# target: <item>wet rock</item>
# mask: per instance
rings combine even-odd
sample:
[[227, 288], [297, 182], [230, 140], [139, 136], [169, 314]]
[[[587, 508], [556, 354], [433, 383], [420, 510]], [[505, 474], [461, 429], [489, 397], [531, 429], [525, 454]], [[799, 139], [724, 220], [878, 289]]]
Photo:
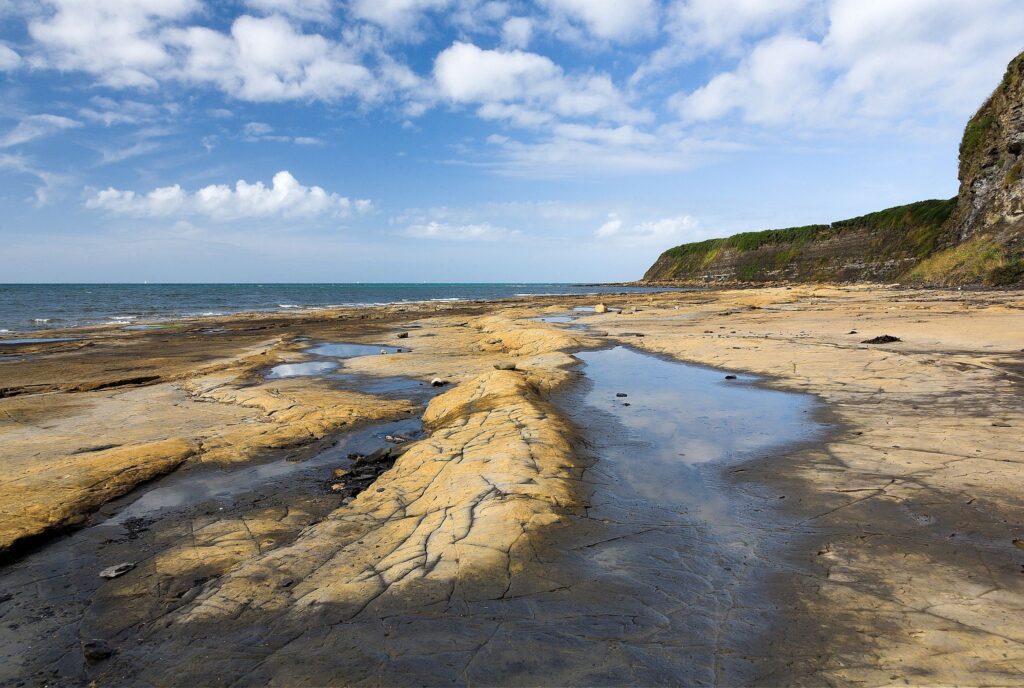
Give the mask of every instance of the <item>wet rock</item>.
[[627, 397], [628, 395], [629, 394], [622, 392], [618, 392], [620, 393], [616, 393], [616, 397], [623, 398]]
[[388, 353], [389, 352], [385, 349], [381, 349], [380, 352], [381, 355], [387, 355]]
[[116, 578], [134, 569], [136, 565], [134, 562], [123, 562], [107, 568], [106, 568], [99, 572], [99, 576], [106, 579], [111, 579]]
[[431, 386], [435, 387], [439, 387], [444, 386], [448, 384], [448, 382], [439, 378], [435, 378], [431, 380]]
[[400, 435], [392, 435], [388, 434], [390, 435], [385, 435], [385, 441], [395, 444], [399, 444], [407, 442], [409, 439]]
[[498, 370], [502, 370], [513, 371], [517, 369], [515, 362], [501, 362], [494, 364], [494, 368]]
[[729, 380], [733, 380], [737, 379], [737, 376], [732, 374], [727, 374], [724, 379]]
[[330, 486], [331, 491], [336, 492], [341, 492], [345, 491], [347, 486], [346, 483], [335, 483]]
[[900, 338], [886, 334], [884, 335], [875, 337], [870, 339], [864, 340], [860, 343], [869, 344], [883, 344], [903, 341]]
[[348, 469], [340, 468], [336, 468], [334, 471], [334, 476], [337, 478], [342, 478], [346, 477], [349, 473]]
[[106, 659], [112, 656], [115, 651], [111, 645], [102, 639], [91, 639], [82, 642], [83, 655], [87, 662], [92, 663], [98, 662]]

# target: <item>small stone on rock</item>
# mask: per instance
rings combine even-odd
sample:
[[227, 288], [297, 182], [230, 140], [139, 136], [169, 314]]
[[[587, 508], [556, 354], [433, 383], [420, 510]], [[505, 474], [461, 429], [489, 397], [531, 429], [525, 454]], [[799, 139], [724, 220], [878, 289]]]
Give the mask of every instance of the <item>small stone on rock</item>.
[[107, 642], [101, 639], [92, 639], [82, 642], [83, 655], [86, 660], [91, 663], [101, 661], [108, 658], [114, 654], [114, 648], [110, 646]]
[[125, 562], [106, 568], [99, 572], [100, 576], [106, 579], [112, 579], [120, 576], [134, 569], [136, 565], [134, 562]]
[[865, 340], [860, 343], [869, 344], [883, 344], [897, 342], [903, 341], [899, 338], [887, 334], [884, 335]]
[[431, 386], [435, 387], [439, 387], [444, 386], [449, 383], [446, 381], [439, 378], [435, 378], [431, 380]]
[[493, 367], [498, 370], [516, 370], [516, 364], [513, 362], [498, 362], [500, 363], [495, 363]]
[[409, 337], [409, 333], [407, 332], [401, 332], [396, 335], [400, 339], [404, 339]]

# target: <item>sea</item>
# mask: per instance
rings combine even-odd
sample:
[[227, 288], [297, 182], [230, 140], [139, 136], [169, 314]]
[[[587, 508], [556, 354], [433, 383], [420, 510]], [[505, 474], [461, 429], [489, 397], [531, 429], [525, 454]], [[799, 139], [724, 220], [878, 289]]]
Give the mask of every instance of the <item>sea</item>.
[[349, 306], [365, 306], [420, 302], [454, 302], [540, 295], [577, 295], [628, 292], [665, 291], [661, 288], [606, 286], [557, 283], [379, 283], [295, 284], [267, 283], [263, 284], [0, 284], [0, 335], [105, 323], [120, 324], [129, 327], [143, 323], [166, 321], [186, 317], [223, 315], [240, 312], [269, 312]]

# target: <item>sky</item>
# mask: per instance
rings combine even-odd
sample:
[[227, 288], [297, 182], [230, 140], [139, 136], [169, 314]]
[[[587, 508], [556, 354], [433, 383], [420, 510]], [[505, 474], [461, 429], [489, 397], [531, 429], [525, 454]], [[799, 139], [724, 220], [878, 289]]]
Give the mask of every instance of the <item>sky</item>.
[[1018, 0], [197, 0], [0, 0], [0, 282], [411, 282], [586, 281], [638, 279], [663, 249], [680, 243], [754, 230], [833, 221], [916, 200], [955, 196], [957, 147], [964, 124], [999, 81], [1009, 60], [1024, 48], [1024, 2]]

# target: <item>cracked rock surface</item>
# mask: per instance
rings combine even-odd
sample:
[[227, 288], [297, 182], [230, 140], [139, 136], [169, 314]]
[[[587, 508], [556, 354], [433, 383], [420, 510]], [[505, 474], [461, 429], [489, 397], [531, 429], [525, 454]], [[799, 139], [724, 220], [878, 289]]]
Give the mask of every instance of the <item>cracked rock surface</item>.
[[[609, 313], [580, 315], [574, 323], [540, 323], [529, 319], [590, 304], [563, 297], [469, 307], [462, 311], [403, 310], [346, 328], [344, 313], [319, 320], [251, 318], [236, 327], [264, 327], [170, 366], [161, 381], [89, 391], [58, 390], [45, 404], [31, 385], [58, 387], [41, 361], [95, 355], [75, 350], [39, 355], [34, 375], [19, 371], [18, 394], [0, 400], [4, 447], [16, 447], [16, 471], [74, 476], [51, 495], [27, 482], [0, 493], [0, 506], [14, 514], [18, 490], [36, 489], [48, 513], [84, 514], [129, 488], [89, 488], [124, 473], [123, 462], [164, 473], [180, 465], [227, 466], [295, 452], [363, 419], [406, 416], [410, 403], [360, 392], [317, 378], [265, 381], [257, 373], [275, 362], [305, 360], [295, 334], [325, 341], [389, 342], [402, 331], [411, 353], [346, 359], [346, 373], [449, 382], [422, 412], [425, 431], [378, 480], [347, 505], [324, 489], [330, 475], [239, 497], [229, 506], [169, 517], [112, 539], [89, 527], [74, 535], [87, 576], [62, 563], [62, 541], [43, 544], [1, 573], [16, 592], [0, 606], [3, 679], [64, 676], [66, 683], [185, 685], [698, 684], [887, 685], [891, 683], [1001, 685], [1024, 683], [1024, 559], [1020, 486], [1024, 300], [1016, 294], [894, 291], [881, 288], [799, 287], [608, 297]], [[638, 497], [604, 457], [614, 450], [643, 458], [643, 443], [577, 405], [578, 368], [570, 352], [620, 342], [655, 355], [765, 376], [770, 388], [813, 394], [827, 406], [834, 434], [706, 474], [737, 514], [725, 525], [695, 519], [687, 505]], [[129, 447], [184, 438], [185, 443], [128, 460], [98, 461], [88, 479], [72, 466]], [[94, 573], [119, 561], [138, 561], [136, 569], [107, 582]], [[98, 408], [129, 408], [103, 429]], [[867, 346], [860, 340], [886, 332], [902, 342]], [[119, 337], [99, 347], [130, 347]]]

